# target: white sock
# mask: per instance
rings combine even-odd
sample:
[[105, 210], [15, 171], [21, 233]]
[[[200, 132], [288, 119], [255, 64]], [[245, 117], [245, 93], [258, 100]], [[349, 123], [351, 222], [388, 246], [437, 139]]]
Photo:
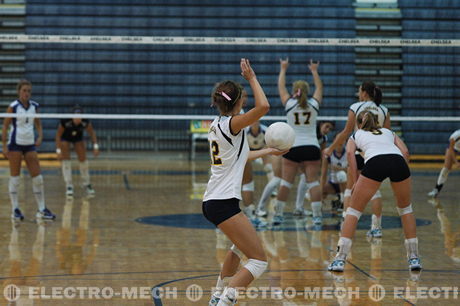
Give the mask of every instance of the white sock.
[[231, 277], [225, 277], [222, 279], [220, 275], [219, 275], [218, 279], [216, 283], [215, 290], [213, 293], [214, 296], [219, 297], [221, 297], [220, 296], [225, 288], [228, 284], [229, 281]]
[[72, 174], [71, 161], [69, 160], [63, 160], [61, 164], [62, 172], [65, 184], [66, 184], [66, 188], [68, 186], [72, 186]]
[[296, 210], [302, 210], [303, 208], [304, 201], [305, 197], [305, 195], [308, 189], [307, 186], [305, 176], [303, 173], [301, 176], [300, 174], [300, 178], [297, 190], [296, 205], [295, 203]]
[[382, 216], [378, 217], [374, 214], [372, 216], [372, 220], [371, 229], [381, 229], [381, 222]]
[[269, 198], [274, 190], [278, 187], [281, 181], [281, 178], [275, 176], [268, 182], [264, 189], [261, 197], [258, 204], [258, 209], [263, 210], [267, 209], [266, 208], [266, 203]]
[[336, 255], [336, 259], [338, 259], [345, 260], [349, 254], [351, 249], [352, 244], [352, 240], [349, 238], [344, 237], [340, 237], [339, 241], [338, 242], [338, 251]]
[[234, 303], [232, 302], [236, 301], [236, 289], [231, 287], [226, 287], [221, 296], [220, 299], [219, 304], [218, 302], [217, 306], [223, 306], [234, 305]]
[[418, 252], [418, 239], [416, 238], [411, 238], [409, 239], [405, 239], [405, 245], [407, 253], [407, 257], [408, 259], [417, 258], [419, 257]]
[[321, 206], [322, 208], [322, 202], [320, 201], [314, 201], [316, 202], [312, 202], [311, 204], [313, 215], [313, 217], [321, 217], [322, 215]]
[[12, 206], [12, 210], [19, 209], [18, 196], [18, 192], [20, 184], [20, 177], [18, 176], [10, 176], [9, 180], [9, 184], [8, 188], [9, 190], [9, 194]]
[[89, 166], [87, 160], [84, 161], [79, 163], [80, 174], [83, 185], [86, 186], [90, 184]]
[[39, 210], [42, 211], [45, 209], [44, 190], [43, 178], [41, 174], [31, 179], [32, 183], [33, 191]]
[[282, 216], [284, 212], [284, 208], [286, 204], [286, 202], [285, 201], [281, 201], [277, 200], [275, 206], [275, 215]]
[[441, 170], [437, 180], [437, 185], [442, 185], [446, 182], [448, 175], [450, 171], [446, 168], [444, 166]]

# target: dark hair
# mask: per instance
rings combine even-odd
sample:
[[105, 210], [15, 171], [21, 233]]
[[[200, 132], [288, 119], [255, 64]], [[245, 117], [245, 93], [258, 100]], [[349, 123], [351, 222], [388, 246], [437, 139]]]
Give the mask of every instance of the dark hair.
[[303, 109], [307, 109], [308, 107], [307, 100], [307, 96], [310, 90], [309, 85], [306, 81], [300, 80], [293, 82], [293, 98], [297, 99], [299, 106]]
[[26, 79], [21, 79], [17, 84], [16, 88], [17, 90], [18, 93], [22, 87], [26, 85], [32, 86], [32, 83]]
[[72, 113], [83, 113], [83, 108], [79, 105], [77, 104], [73, 106], [72, 109]]
[[227, 80], [217, 84], [214, 89], [211, 96], [212, 101], [212, 105], [217, 106], [221, 114], [227, 114], [231, 112], [235, 106], [237, 101], [242, 98], [243, 88], [239, 83]]
[[375, 104], [380, 105], [382, 101], [382, 93], [381, 89], [377, 86], [376, 86], [374, 82], [370, 81], [364, 81], [361, 85], [361, 90], [367, 93], [372, 100]]
[[335, 127], [335, 122], [333, 121], [326, 120], [324, 121], [319, 121], [319, 125], [321, 126], [326, 123], [327, 123], [331, 124], [334, 129]]
[[367, 131], [376, 131], [380, 129], [381, 128], [378, 123], [378, 120], [376, 115], [368, 111], [362, 111], [358, 116], [357, 120], [358, 126], [361, 124], [360, 129]]

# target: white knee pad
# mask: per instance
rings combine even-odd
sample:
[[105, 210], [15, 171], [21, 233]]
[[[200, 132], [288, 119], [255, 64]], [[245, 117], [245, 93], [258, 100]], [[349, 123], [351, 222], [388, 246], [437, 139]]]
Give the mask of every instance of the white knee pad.
[[243, 253], [236, 247], [237, 246], [233, 244], [231, 248], [230, 249], [231, 251], [241, 259], [243, 257]]
[[272, 164], [267, 164], [265, 165], [264, 166], [264, 171], [267, 172], [273, 172], [273, 169]]
[[254, 279], [256, 279], [260, 277], [268, 267], [268, 263], [266, 261], [262, 261], [254, 259], [249, 259], [245, 266], [244, 267], [253, 275]]
[[344, 198], [349, 197], [351, 197], [351, 191], [353, 190], [349, 189], [345, 189], [344, 194]]
[[43, 178], [41, 174], [33, 178], [32, 179], [33, 190], [39, 189], [43, 187]]
[[319, 181], [314, 181], [312, 182], [307, 182], [306, 185], [307, 185], [307, 189], [311, 189], [312, 188], [320, 185]]
[[382, 196], [380, 190], [377, 190], [377, 191], [371, 199], [371, 201], [375, 199], [381, 198]]
[[351, 215], [355, 216], [359, 220], [362, 214], [362, 213], [355, 209], [351, 207], [348, 207], [347, 212], [346, 210], [346, 215]]
[[18, 187], [19, 189], [20, 181], [20, 176], [11, 176], [9, 180], [9, 192], [12, 193], [17, 193]]
[[413, 211], [412, 206], [410, 203], [409, 205], [403, 208], [401, 208], [397, 207], [398, 214], [401, 216], [407, 214], [412, 213]]
[[283, 179], [281, 179], [281, 181], [280, 185], [283, 186], [287, 187], [289, 190], [292, 186], [292, 183], [290, 183], [287, 181]]
[[253, 192], [254, 190], [254, 181], [252, 181], [248, 183], [243, 185], [242, 187], [242, 191]]

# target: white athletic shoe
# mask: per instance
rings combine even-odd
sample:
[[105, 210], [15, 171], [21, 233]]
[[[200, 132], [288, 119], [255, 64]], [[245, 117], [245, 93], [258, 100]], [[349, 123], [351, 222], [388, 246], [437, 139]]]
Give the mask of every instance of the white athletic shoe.
[[412, 271], [418, 271], [422, 270], [422, 267], [421, 262], [419, 258], [412, 258], [408, 260], [409, 265], [409, 269]]
[[262, 217], [264, 218], [268, 216], [268, 212], [265, 210], [257, 208], [256, 213], [257, 217]]
[[312, 211], [305, 209], [295, 209], [293, 212], [293, 216], [296, 217], [301, 217], [310, 216], [312, 215]]
[[342, 272], [344, 271], [345, 261], [343, 260], [335, 259], [330, 263], [328, 267], [328, 271], [337, 272]]
[[95, 191], [92, 187], [91, 184], [89, 184], [85, 186], [85, 190], [87, 194], [88, 195], [92, 196], [95, 195]]
[[72, 185], [68, 185], [66, 188], [66, 196], [73, 196], [74, 192], [73, 186]]
[[219, 301], [220, 301], [220, 297], [219, 297], [212, 295], [210, 301], [209, 299], [209, 303], [208, 306], [214, 306], [218, 305]]
[[367, 232], [367, 236], [369, 237], [376, 238], [381, 238], [382, 236], [382, 230], [377, 228], [376, 229], [372, 229]]
[[435, 188], [427, 194], [429, 197], [437, 197], [439, 193], [438, 189]]

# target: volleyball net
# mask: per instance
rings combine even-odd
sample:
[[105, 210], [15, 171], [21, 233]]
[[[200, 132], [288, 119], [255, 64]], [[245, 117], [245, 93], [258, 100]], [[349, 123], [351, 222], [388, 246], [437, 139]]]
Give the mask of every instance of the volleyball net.
[[[4, 110], [17, 97], [15, 83], [23, 77], [33, 83], [32, 99], [41, 104], [40, 115], [44, 130], [44, 142], [40, 150], [44, 152], [55, 152], [54, 140], [59, 119], [72, 118], [71, 110], [74, 105], [80, 105], [85, 111], [78, 117], [90, 119], [98, 135], [100, 148], [107, 151], [181, 151], [193, 153], [196, 143], [205, 138], [206, 126], [217, 113], [217, 109], [211, 107], [210, 95], [215, 83], [228, 79], [242, 83], [249, 92], [248, 108], [253, 105], [250, 87], [240, 75], [239, 59], [249, 58], [271, 105], [271, 112], [261, 120], [266, 126], [272, 122], [285, 120], [283, 108], [278, 98], [277, 83], [280, 57], [291, 62], [285, 79], [288, 90], [294, 80], [304, 79], [313, 85], [308, 66], [309, 60], [320, 61], [319, 73], [324, 84], [324, 99], [321, 107], [319, 120], [336, 121], [336, 132], [342, 128], [350, 105], [357, 101], [357, 89], [363, 80], [372, 80], [383, 90], [383, 104], [389, 108], [393, 127], [406, 142], [413, 154], [442, 154], [453, 131], [460, 128], [460, 90], [458, 86], [460, 79], [460, 40], [452, 39], [337, 38], [225, 37], [153, 36], [29, 35], [0, 34], [0, 44], [10, 52], [10, 58], [3, 56], [2, 79], [4, 85], [0, 105]], [[1, 117], [15, 116], [2, 112]]]

